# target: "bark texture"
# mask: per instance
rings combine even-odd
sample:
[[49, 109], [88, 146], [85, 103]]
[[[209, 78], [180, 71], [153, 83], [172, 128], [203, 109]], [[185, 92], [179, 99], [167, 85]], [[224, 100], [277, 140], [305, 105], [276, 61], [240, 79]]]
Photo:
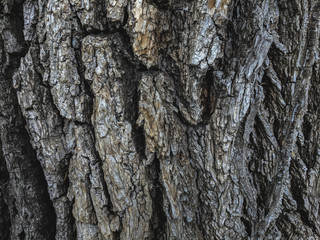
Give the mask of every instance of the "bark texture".
[[96, 0], [0, 0], [0, 239], [81, 239], [85, 240], [168, 239], [320, 239], [320, 79], [319, 75], [320, 1], [315, 0]]

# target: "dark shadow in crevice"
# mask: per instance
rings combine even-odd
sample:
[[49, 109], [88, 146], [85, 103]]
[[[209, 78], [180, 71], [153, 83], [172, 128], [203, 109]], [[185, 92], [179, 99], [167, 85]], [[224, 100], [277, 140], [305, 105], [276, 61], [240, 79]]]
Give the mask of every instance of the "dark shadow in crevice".
[[28, 47], [27, 43], [24, 40], [24, 32], [23, 34], [24, 26], [24, 22], [23, 3], [18, 2], [14, 1], [14, 3], [12, 7], [12, 11], [9, 16], [10, 31], [16, 39], [17, 44], [21, 46], [22, 48], [20, 52], [17, 52], [13, 54], [17, 54], [21, 57], [25, 56], [26, 52], [27, 54]]
[[120, 240], [121, 238], [121, 231], [115, 231], [117, 232], [113, 232], [113, 234], [114, 240]]
[[160, 160], [155, 156], [153, 161], [151, 165], [148, 166], [147, 171], [152, 187], [150, 193], [152, 200], [152, 206], [153, 212], [152, 210], [151, 227], [151, 232], [153, 232], [153, 239], [157, 240], [160, 239], [166, 239], [165, 237], [167, 221], [167, 217], [163, 208], [163, 198], [164, 198], [163, 194], [165, 190], [162, 183], [161, 182], [161, 176], [162, 174], [160, 164]]
[[[70, 215], [69, 213], [70, 219], [70, 224], [72, 227], [71, 231], [72, 237], [70, 238], [75, 239], [76, 239], [77, 235], [78, 235], [77, 230], [76, 220], [72, 212], [74, 203], [75, 203], [75, 201], [74, 199], [71, 203], [69, 200], [69, 209]], [[67, 176], [66, 182], [66, 186], [70, 187], [69, 186], [69, 177]]]
[[168, 0], [148, 0], [148, 3], [152, 5], [153, 5], [160, 10], [167, 10], [170, 5], [170, 2], [172, 1]]
[[253, 150], [252, 158], [254, 162], [255, 167], [252, 171], [253, 177], [253, 181], [254, 185], [257, 190], [257, 206], [258, 218], [264, 218], [268, 214], [269, 210], [267, 202], [271, 195], [274, 187], [274, 184], [268, 180], [267, 176], [264, 176], [259, 170], [259, 165], [264, 158], [265, 152], [265, 148], [262, 141], [265, 137], [265, 132], [264, 127], [260, 120], [258, 116], [255, 116], [254, 130], [256, 134], [256, 141], [253, 140], [253, 136], [251, 135], [250, 143]]
[[251, 238], [252, 230], [252, 225], [250, 221], [247, 219], [251, 219], [249, 218], [248, 217], [247, 207], [247, 203], [246, 199], [244, 199], [242, 211], [243, 213], [241, 218], [240, 219], [245, 227], [246, 232], [249, 238], [250, 236]]
[[1, 187], [7, 183], [9, 179], [9, 175], [6, 164], [4, 156], [2, 151], [2, 147], [1, 138], [0, 139], [0, 190], [1, 188]]
[[312, 128], [312, 125], [308, 119], [308, 117], [306, 116], [304, 116], [304, 120], [302, 126], [302, 130], [304, 137], [305, 141], [309, 141], [310, 140], [310, 136]]
[[[26, 122], [22, 115], [16, 94], [16, 90], [12, 86], [12, 79], [14, 72], [16, 72], [20, 65], [20, 59], [25, 56], [29, 49], [29, 45], [24, 40], [23, 28], [24, 24], [23, 13], [23, 1], [15, 1], [12, 7], [12, 11], [9, 16], [9, 25], [5, 27], [11, 32], [14, 37], [15, 44], [19, 47], [15, 52], [8, 52], [7, 64], [3, 70], [6, 82], [10, 83], [7, 88], [3, 93], [2, 97], [8, 97], [9, 99], [3, 103], [11, 106], [9, 112], [10, 116], [7, 120], [3, 136], [6, 138], [7, 152], [14, 155], [14, 161], [11, 165], [17, 168], [12, 170], [13, 177], [19, 176], [20, 185], [16, 185], [19, 191], [26, 193], [31, 192], [22, 196], [18, 196], [22, 201], [26, 208], [25, 210], [19, 208], [19, 211], [30, 211], [30, 218], [25, 221], [32, 220], [31, 224], [35, 224], [36, 230], [48, 239], [53, 239], [56, 231], [56, 216], [53, 205], [50, 199], [44, 173], [40, 163], [36, 152], [32, 147], [30, 137], [25, 127]], [[14, 207], [11, 213], [15, 215], [18, 210], [13, 203], [9, 203]], [[20, 239], [24, 239], [26, 234], [23, 231], [19, 236]]]
[[316, 148], [310, 149], [308, 148], [309, 142], [312, 136], [312, 124], [308, 115], [305, 115], [303, 120], [302, 127], [302, 132], [304, 137], [304, 141], [303, 142], [299, 139], [297, 139], [296, 146], [297, 144], [298, 152], [303, 162], [307, 165], [308, 169], [313, 169], [316, 163], [317, 162], [313, 159], [316, 159]]
[[[138, 83], [139, 85], [138, 79], [135, 80], [137, 81], [132, 84], [136, 85], [131, 87], [135, 90], [133, 93], [132, 99], [133, 105], [133, 112], [131, 112], [132, 116], [131, 125], [132, 123], [132, 136], [135, 146], [136, 150], [139, 155], [140, 159], [140, 161], [142, 161], [146, 159], [145, 153], [146, 147], [146, 142], [144, 130], [143, 126], [138, 126], [137, 122], [139, 115], [139, 109], [140, 93], [138, 89]], [[135, 73], [136, 77], [140, 76], [140, 74], [138, 74], [136, 69]]]
[[[2, 193], [1, 186], [1, 182], [0, 184], [0, 239], [10, 239], [10, 230], [11, 226], [10, 215], [8, 206], [5, 201], [3, 191]], [[1, 177], [2, 172], [1, 170], [0, 175]]]
[[[25, 168], [24, 169], [25, 174], [29, 174], [26, 171], [30, 172], [29, 176], [30, 180], [32, 178], [36, 185], [33, 187], [37, 188], [38, 194], [38, 200], [41, 205], [41, 209], [42, 217], [44, 221], [41, 229], [43, 236], [47, 236], [49, 239], [53, 239], [56, 231], [56, 218], [57, 218], [54, 207], [49, 195], [47, 182], [42, 168], [40, 162], [37, 158], [36, 151], [32, 147], [30, 143], [31, 141], [30, 137], [27, 132], [27, 131], [24, 127], [26, 123], [24, 123], [21, 132], [21, 137], [24, 141], [23, 146], [23, 152], [25, 152], [30, 160], [29, 167], [29, 169]], [[35, 159], [32, 162], [31, 159]], [[31, 201], [33, 199], [28, 199]]]
[[314, 224], [309, 218], [309, 214], [307, 210], [305, 209], [304, 204], [304, 199], [303, 195], [304, 189], [304, 183], [300, 182], [300, 179], [297, 178], [297, 173], [299, 177], [299, 175], [295, 169], [299, 169], [299, 167], [296, 161], [291, 161], [290, 170], [290, 175], [292, 176], [291, 181], [291, 191], [293, 199], [296, 201], [297, 205], [297, 210], [303, 223], [309, 227], [316, 232], [317, 230], [316, 226]]
[[216, 100], [216, 96], [213, 96], [213, 85], [214, 81], [213, 76], [213, 70], [211, 67], [207, 72], [202, 82], [201, 83], [202, 90], [201, 99], [201, 104], [203, 108], [202, 113], [202, 118], [201, 125], [207, 125], [209, 122], [215, 108]]

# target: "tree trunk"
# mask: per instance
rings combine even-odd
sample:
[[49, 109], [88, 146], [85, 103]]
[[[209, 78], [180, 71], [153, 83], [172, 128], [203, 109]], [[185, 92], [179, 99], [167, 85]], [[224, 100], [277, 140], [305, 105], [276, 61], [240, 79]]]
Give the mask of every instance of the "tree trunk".
[[319, 74], [320, 0], [196, 0], [87, 0], [2, 0], [0, 4], [0, 131], [0, 239], [177, 239], [320, 239], [320, 83]]

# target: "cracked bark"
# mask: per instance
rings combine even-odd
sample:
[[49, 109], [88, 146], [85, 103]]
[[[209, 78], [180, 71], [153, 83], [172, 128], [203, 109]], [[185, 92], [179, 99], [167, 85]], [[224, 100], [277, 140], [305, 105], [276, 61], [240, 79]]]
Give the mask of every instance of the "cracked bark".
[[94, 0], [90, 1], [68, 0], [8, 0], [0, 2], [0, 147], [0, 239], [269, 239], [320, 239], [319, 215], [320, 169], [320, 89], [319, 70], [320, 2], [311, 0], [292, 1], [278, 0], [202, 0], [198, 1], [152, 0]]

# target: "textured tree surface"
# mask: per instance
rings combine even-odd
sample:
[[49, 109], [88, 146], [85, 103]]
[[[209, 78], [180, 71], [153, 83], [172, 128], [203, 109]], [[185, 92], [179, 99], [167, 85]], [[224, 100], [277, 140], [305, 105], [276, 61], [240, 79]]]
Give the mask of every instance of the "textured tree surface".
[[320, 71], [319, 67], [320, 0], [76, 0], [0, 0], [0, 239], [81, 239], [85, 240], [202, 239], [236, 240], [241, 239], [320, 239]]

